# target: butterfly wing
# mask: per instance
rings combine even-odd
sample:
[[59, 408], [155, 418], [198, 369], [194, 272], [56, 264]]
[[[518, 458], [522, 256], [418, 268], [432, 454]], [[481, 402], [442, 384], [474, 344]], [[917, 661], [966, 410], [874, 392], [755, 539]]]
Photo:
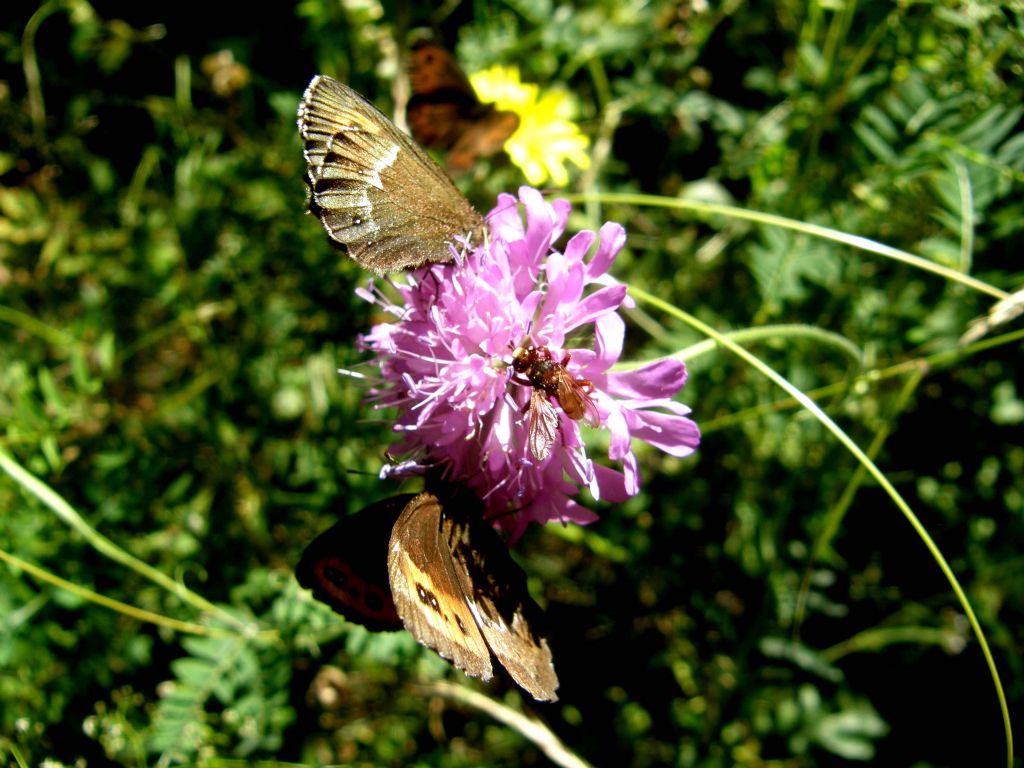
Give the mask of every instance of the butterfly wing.
[[473, 121], [467, 116], [472, 113], [463, 108], [458, 102], [448, 101], [436, 101], [420, 96], [413, 96], [410, 100], [405, 113], [410, 132], [419, 145], [432, 149], [447, 150], [455, 146], [461, 136], [473, 127]]
[[445, 532], [441, 504], [436, 496], [430, 493], [422, 493], [409, 501], [394, 526], [391, 536], [387, 564], [391, 589], [397, 611], [407, 629], [422, 644], [432, 649], [471, 676], [489, 680], [492, 676], [490, 653], [475, 619], [463, 588], [463, 582], [455, 572], [455, 566]]
[[403, 627], [392, 599], [386, 566], [386, 546], [396, 519], [413, 496], [405, 494], [373, 503], [357, 513], [343, 517], [339, 522], [321, 534], [306, 548], [296, 569], [296, 577], [302, 586], [313, 591], [314, 597], [329, 606], [348, 620], [376, 631], [396, 631]]
[[421, 41], [413, 45], [409, 55], [408, 70], [412, 92], [415, 98], [443, 93], [445, 100], [462, 104], [466, 110], [471, 110], [480, 103], [469, 80], [451, 53], [440, 44], [430, 41]]
[[307, 181], [311, 190], [310, 210], [319, 217], [333, 243], [344, 246], [350, 256], [363, 267], [379, 273], [452, 261], [451, 246], [461, 237], [480, 239], [484, 222], [439, 166], [372, 105], [351, 89], [328, 76], [315, 76], [305, 91], [298, 112], [298, 123], [307, 164]]
[[437, 149], [447, 149], [455, 144], [461, 134], [472, 125], [472, 118], [482, 107], [468, 79], [449, 52], [440, 45], [428, 41], [415, 44], [409, 55], [408, 70], [412, 95], [406, 107], [406, 116], [412, 136], [422, 146]]
[[542, 701], [555, 701], [558, 683], [549, 646], [542, 633], [544, 620], [542, 611], [529, 595], [525, 574], [512, 558], [505, 543], [494, 529], [482, 516], [482, 507], [476, 499], [463, 494], [445, 504], [442, 531], [450, 549], [454, 568], [473, 614], [488, 646], [513, 679], [536, 699]]
[[469, 170], [478, 158], [494, 155], [502, 150], [506, 142], [519, 126], [519, 116], [514, 112], [497, 110], [491, 107], [486, 114], [475, 121], [465, 129], [448, 151], [446, 157], [447, 168], [454, 173], [462, 173]]
[[478, 158], [493, 155], [500, 151], [519, 125], [519, 117], [515, 112], [497, 110], [493, 104], [481, 104], [469, 81], [450, 52], [435, 43], [423, 42], [414, 46], [409, 58], [409, 72], [412, 95], [407, 106], [406, 114], [412, 136], [423, 146], [446, 152], [446, 164], [450, 172], [461, 173], [469, 170]]

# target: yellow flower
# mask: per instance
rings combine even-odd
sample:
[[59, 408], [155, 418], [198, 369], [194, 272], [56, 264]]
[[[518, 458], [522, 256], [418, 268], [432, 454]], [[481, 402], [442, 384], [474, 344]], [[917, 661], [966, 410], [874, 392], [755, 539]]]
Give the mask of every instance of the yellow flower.
[[536, 85], [520, 83], [518, 68], [497, 65], [470, 76], [471, 84], [482, 102], [494, 102], [498, 110], [511, 110], [519, 115], [520, 123], [518, 128], [505, 144], [505, 149], [514, 164], [520, 167], [529, 183], [536, 187], [550, 178], [556, 187], [563, 187], [568, 183], [569, 175], [565, 165], [567, 160], [583, 171], [590, 166], [590, 157], [587, 151], [589, 139], [570, 118], [572, 113], [572, 103], [569, 94], [562, 90], [550, 91], [539, 97], [539, 89]]

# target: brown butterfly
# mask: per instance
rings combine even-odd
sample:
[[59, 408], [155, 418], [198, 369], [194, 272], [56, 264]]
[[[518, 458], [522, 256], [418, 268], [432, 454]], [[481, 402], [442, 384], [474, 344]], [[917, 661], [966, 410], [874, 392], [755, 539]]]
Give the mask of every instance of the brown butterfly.
[[420, 145], [445, 152], [446, 167], [453, 173], [458, 174], [469, 170], [478, 158], [493, 155], [500, 151], [519, 125], [519, 117], [515, 112], [497, 110], [493, 104], [481, 103], [470, 82], [449, 51], [435, 43], [421, 42], [413, 47], [408, 61], [412, 96], [407, 106], [406, 117], [413, 136]]
[[481, 241], [484, 220], [435, 162], [375, 107], [350, 88], [329, 77], [318, 75], [312, 79], [300, 102], [297, 119], [307, 165], [306, 180], [311, 190], [310, 209], [320, 220], [334, 245], [342, 246], [359, 265], [379, 274], [453, 260], [451, 246], [458, 246], [458, 237]]
[[[300, 583], [346, 618], [373, 629], [394, 630], [404, 626], [422, 644], [434, 650], [469, 675], [488, 681], [492, 676], [492, 653], [518, 684], [540, 701], [555, 701], [558, 682], [547, 641], [538, 631], [544, 616], [527, 591], [525, 575], [511, 557], [499, 534], [482, 518], [483, 504], [465, 490], [439, 494], [428, 491], [412, 497], [399, 496], [376, 503], [343, 520], [321, 535], [306, 550], [296, 571]], [[384, 576], [383, 529], [391, 527]]]
[[527, 409], [528, 415], [527, 442], [531, 452], [538, 461], [546, 459], [556, 438], [559, 418], [550, 401], [553, 397], [568, 417], [577, 421], [581, 419], [591, 427], [600, 426], [600, 415], [590, 395], [594, 385], [588, 380], [574, 378], [566, 367], [571, 358], [567, 352], [562, 362], [558, 362], [546, 346], [529, 346], [515, 348], [512, 355], [513, 381], [521, 385], [533, 387]]

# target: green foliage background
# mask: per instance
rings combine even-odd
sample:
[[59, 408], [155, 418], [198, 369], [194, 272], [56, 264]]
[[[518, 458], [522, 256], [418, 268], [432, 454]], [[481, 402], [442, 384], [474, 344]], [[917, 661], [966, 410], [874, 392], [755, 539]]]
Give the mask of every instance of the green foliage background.
[[[594, 168], [578, 178], [578, 191], [657, 194], [661, 204], [578, 204], [571, 230], [617, 219], [631, 235], [615, 273], [724, 332], [762, 329], [743, 343], [822, 405], [877, 462], [925, 524], [964, 585], [995, 655], [1012, 714], [1024, 711], [1024, 454], [1019, 322], [993, 329], [981, 343], [957, 345], [969, 322], [1023, 282], [1024, 7], [1015, 3], [626, 3], [598, 0], [569, 6], [536, 0], [427, 6], [309, 0], [211, 13], [201, 4], [108, 6], [60, 0], [7, 7], [0, 29], [0, 436], [0, 638], [0, 753], [21, 764], [222, 765], [234, 760], [391, 765], [533, 765], [547, 760], [519, 731], [422, 683], [444, 678], [536, 715], [573, 753], [597, 766], [1005, 765], [1005, 738], [993, 682], [949, 586], [916, 533], [845, 448], [764, 377], [684, 324], [644, 304], [631, 316], [630, 360], [686, 350], [692, 378], [683, 393], [706, 435], [697, 456], [682, 462], [643, 448], [644, 491], [587, 529], [535, 528], [514, 548], [550, 618], [561, 702], [536, 706], [509, 683], [469, 681], [402, 633], [375, 636], [343, 623], [296, 586], [291, 569], [304, 545], [338, 516], [396, 491], [375, 479], [389, 438], [387, 423], [361, 403], [362, 388], [334, 371], [360, 362], [352, 342], [374, 319], [352, 290], [368, 277], [330, 247], [306, 206], [294, 107], [311, 74], [325, 71], [388, 108], [401, 28], [432, 27], [468, 69], [517, 62], [526, 81], [570, 89], [594, 146]], [[739, 216], [663, 207], [693, 200], [729, 204], [874, 239], [985, 282], [988, 293], [875, 253]], [[463, 185], [482, 210], [522, 178], [501, 160], [481, 165]], [[71, 505], [62, 515], [33, 495], [14, 461]], [[134, 608], [186, 623], [181, 628], [133, 613]], [[101, 607], [74, 585], [121, 603]]]

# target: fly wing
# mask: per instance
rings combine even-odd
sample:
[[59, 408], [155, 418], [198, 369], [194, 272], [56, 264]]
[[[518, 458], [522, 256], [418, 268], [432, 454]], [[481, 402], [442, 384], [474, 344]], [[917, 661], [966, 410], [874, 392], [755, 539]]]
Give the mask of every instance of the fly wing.
[[558, 435], [559, 419], [557, 412], [549, 401], [545, 392], [538, 388], [532, 390], [528, 413], [527, 439], [530, 452], [537, 461], [544, 461], [550, 455], [551, 449]]
[[571, 374], [563, 369], [556, 380], [556, 398], [568, 417], [574, 420], [583, 420], [588, 426], [595, 427], [600, 426], [600, 415], [595, 404], [589, 394], [588, 389], [593, 385], [588, 381], [574, 379]]

